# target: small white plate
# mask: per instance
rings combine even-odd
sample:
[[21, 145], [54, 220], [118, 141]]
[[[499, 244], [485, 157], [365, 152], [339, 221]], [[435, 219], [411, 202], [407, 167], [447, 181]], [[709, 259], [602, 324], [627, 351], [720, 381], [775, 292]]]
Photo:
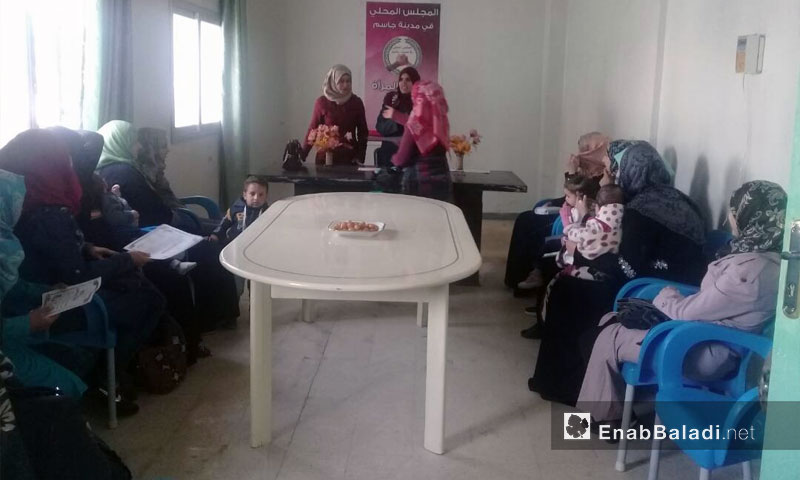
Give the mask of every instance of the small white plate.
[[[362, 238], [375, 236], [381, 232], [385, 229], [385, 223], [376, 221], [362, 221], [366, 223], [370, 223], [375, 225], [379, 228], [375, 231], [360, 231], [338, 230], [334, 229], [335, 225], [344, 221], [345, 220], [335, 220], [328, 225], [328, 229], [333, 232], [343, 237], [358, 237]], [[348, 221], [354, 221], [353, 219]]]

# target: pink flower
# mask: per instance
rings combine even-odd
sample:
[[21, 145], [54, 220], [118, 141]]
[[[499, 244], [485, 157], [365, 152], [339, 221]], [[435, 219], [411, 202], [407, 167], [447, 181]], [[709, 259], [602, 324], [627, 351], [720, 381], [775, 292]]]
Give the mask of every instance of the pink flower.
[[352, 132], [347, 132], [345, 135], [345, 139], [349, 141], [352, 141], [353, 137]]
[[475, 129], [471, 129], [469, 133], [469, 136], [474, 138], [479, 136], [477, 130]]
[[331, 132], [335, 132], [338, 133], [339, 129], [339, 127], [335, 125], [331, 127]]

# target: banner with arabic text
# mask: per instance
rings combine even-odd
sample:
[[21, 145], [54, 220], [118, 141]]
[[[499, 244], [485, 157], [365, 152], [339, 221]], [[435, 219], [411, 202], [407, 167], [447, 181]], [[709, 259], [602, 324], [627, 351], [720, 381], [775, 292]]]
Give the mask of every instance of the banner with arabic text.
[[420, 3], [367, 2], [366, 7], [365, 104], [367, 120], [370, 130], [374, 130], [377, 117], [381, 110], [383, 99], [387, 92], [396, 90], [399, 71], [408, 66], [412, 66], [418, 70], [422, 79], [438, 81], [440, 14], [440, 4]]

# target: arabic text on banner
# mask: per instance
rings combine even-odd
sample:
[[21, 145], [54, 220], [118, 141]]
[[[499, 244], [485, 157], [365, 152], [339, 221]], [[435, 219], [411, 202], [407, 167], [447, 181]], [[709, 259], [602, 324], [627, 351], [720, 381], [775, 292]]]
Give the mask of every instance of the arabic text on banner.
[[397, 89], [398, 74], [404, 68], [411, 65], [419, 71], [422, 80], [438, 80], [440, 15], [441, 9], [440, 4], [420, 3], [367, 2], [366, 7], [365, 106], [368, 125], [373, 130], [386, 93]]

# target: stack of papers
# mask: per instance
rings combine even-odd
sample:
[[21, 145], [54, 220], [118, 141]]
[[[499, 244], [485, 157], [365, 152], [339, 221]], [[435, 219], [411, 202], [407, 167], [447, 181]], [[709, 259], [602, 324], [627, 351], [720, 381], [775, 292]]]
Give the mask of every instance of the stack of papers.
[[157, 260], [164, 260], [175, 256], [183, 252], [203, 240], [201, 236], [190, 234], [166, 224], [162, 224], [150, 232], [125, 246], [125, 251], [140, 251], [149, 254], [152, 259]]

